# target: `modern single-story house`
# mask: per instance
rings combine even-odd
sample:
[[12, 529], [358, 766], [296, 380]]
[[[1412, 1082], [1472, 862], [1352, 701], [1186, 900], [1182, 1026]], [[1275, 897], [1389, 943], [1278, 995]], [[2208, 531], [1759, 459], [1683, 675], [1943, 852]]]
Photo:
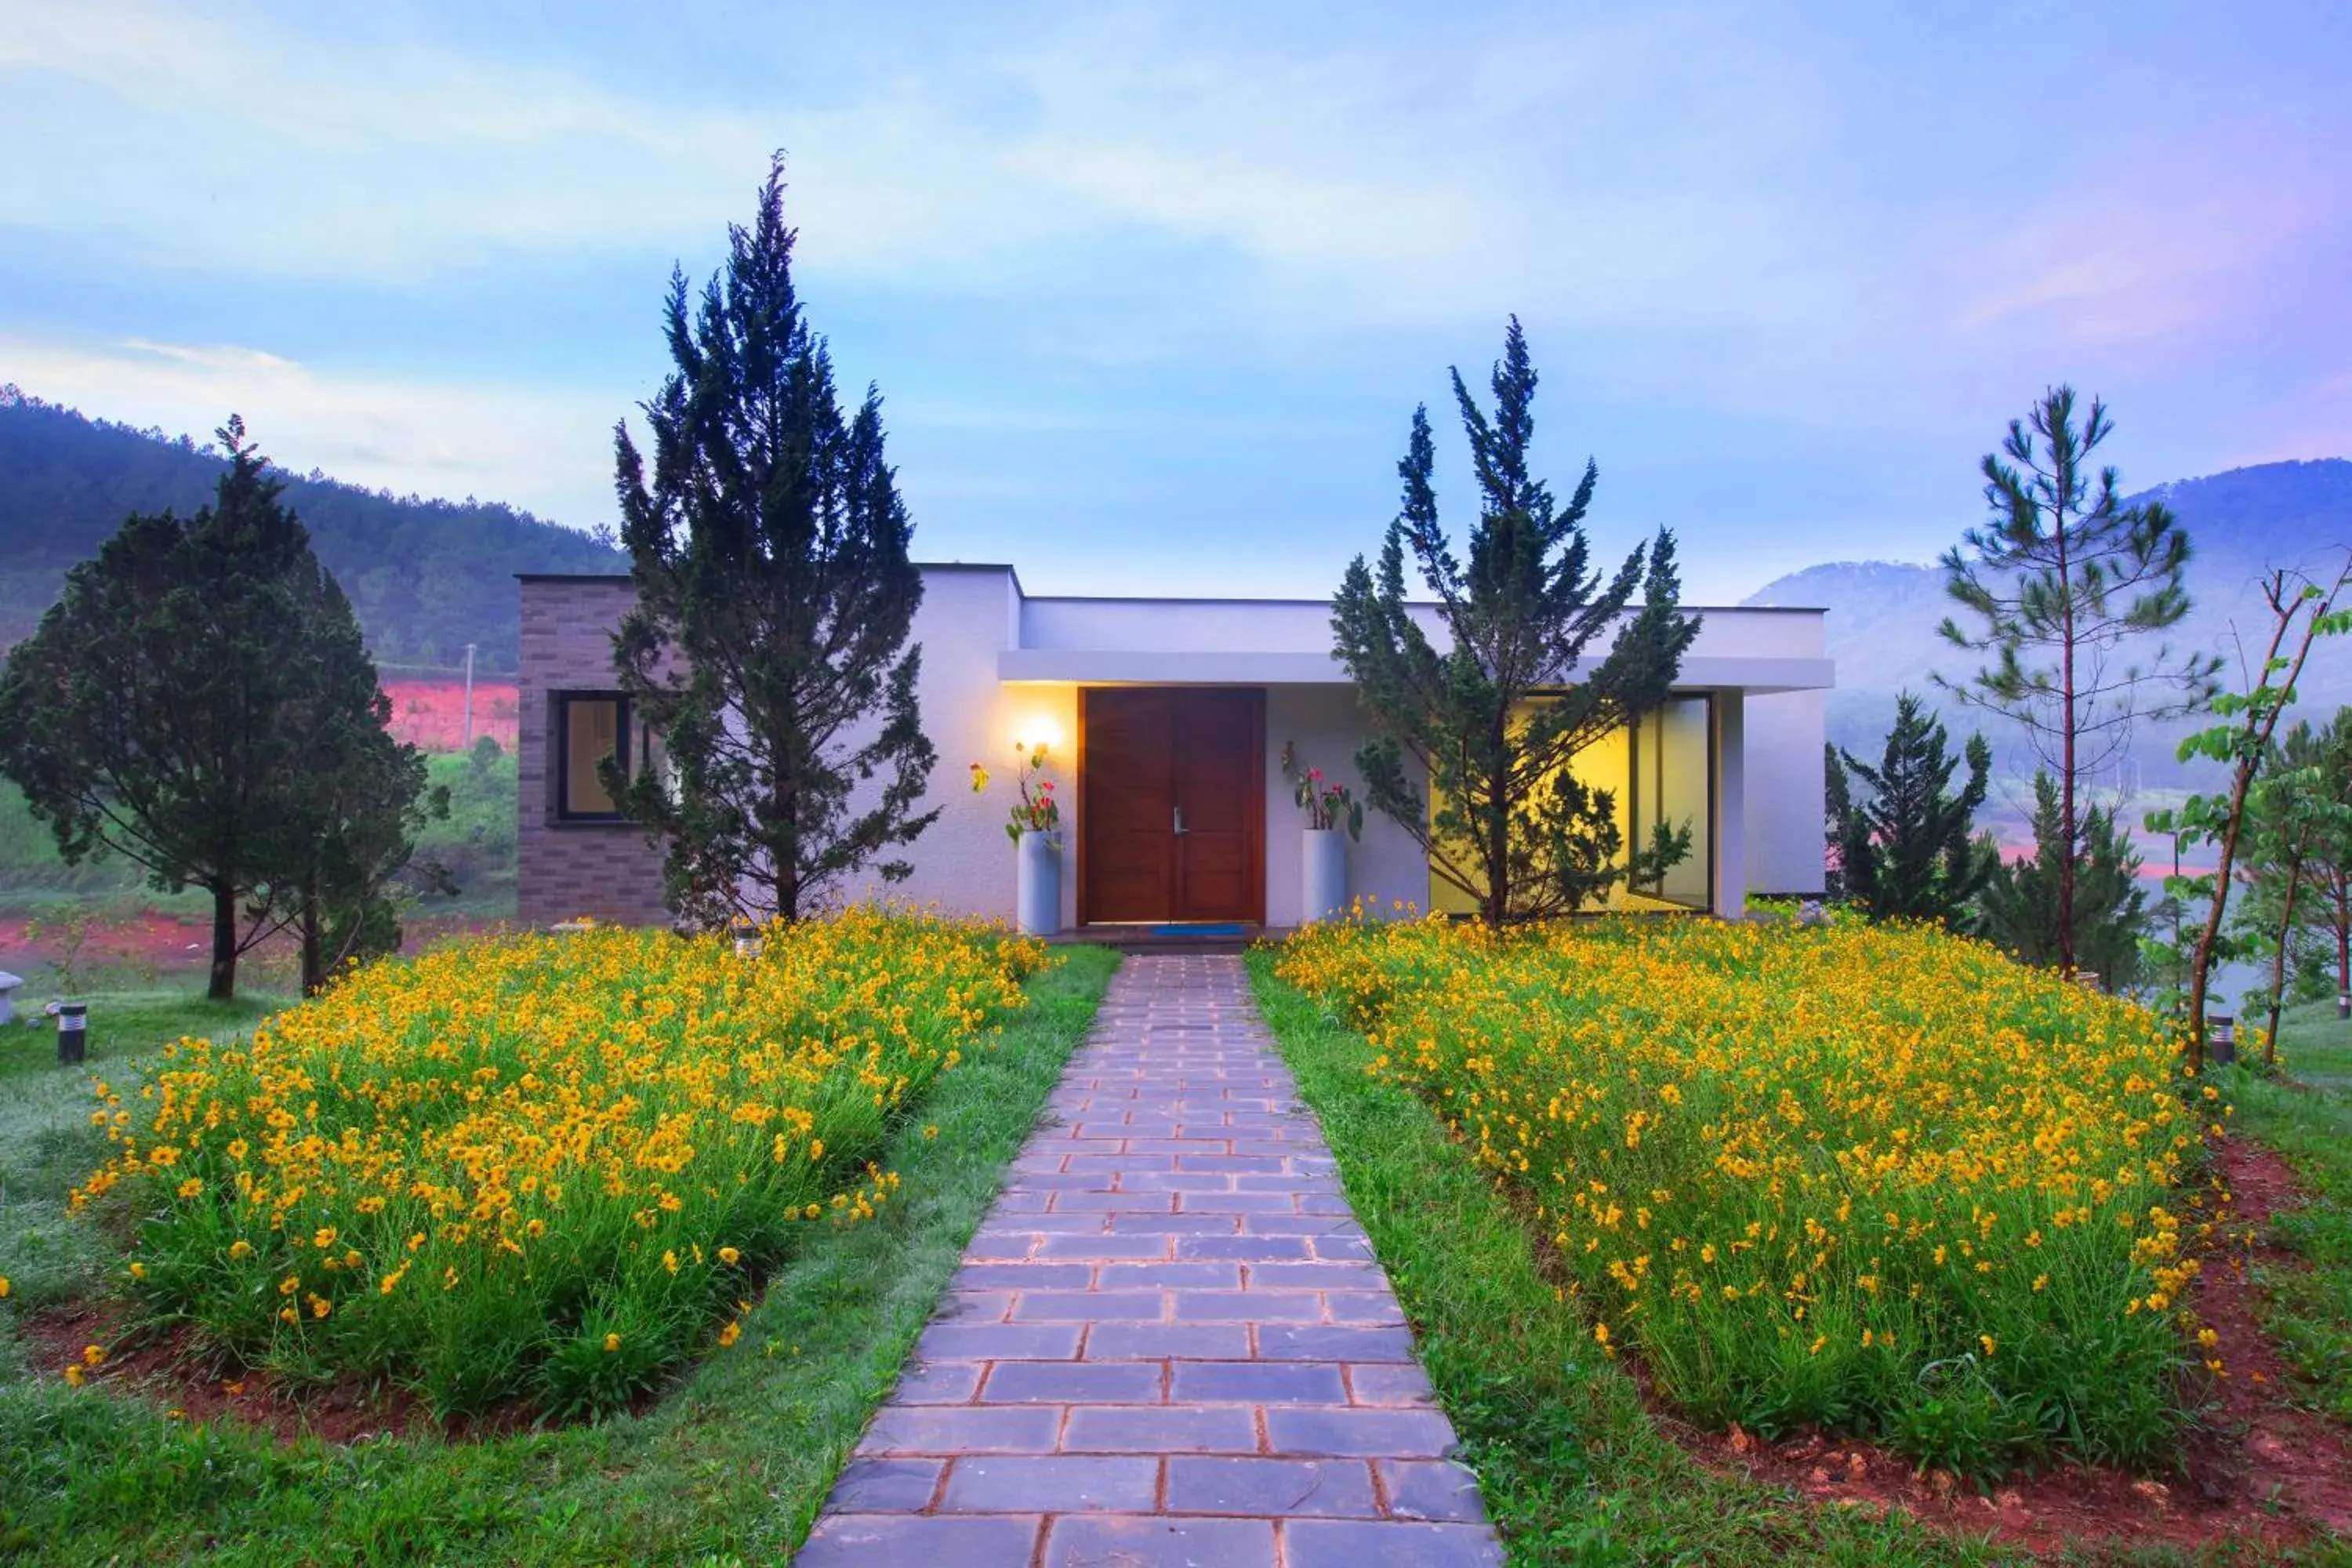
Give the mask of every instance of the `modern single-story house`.
[[[1014, 913], [1016, 850], [1004, 833], [1017, 742], [1045, 742], [1065, 811], [1061, 923], [1066, 928], [1209, 923], [1286, 928], [1301, 920], [1302, 816], [1278, 763], [1284, 750], [1349, 784], [1363, 725], [1346, 671], [1331, 658], [1328, 603], [1309, 600], [1029, 596], [1011, 565], [923, 565], [924, 597], [912, 634], [923, 649], [919, 694], [923, 723], [939, 753], [930, 795], [943, 814], [912, 847], [915, 875], [890, 893], [953, 912], [1010, 920]], [[1614, 790], [1627, 842], [1641, 842], [1654, 823], [1691, 824], [1692, 853], [1645, 900], [1737, 916], [1751, 893], [1817, 893], [1823, 885], [1823, 694], [1834, 683], [1821, 610], [1701, 607], [1705, 619], [1665, 710], [1580, 755], [1578, 774]], [[519, 916], [534, 926], [581, 917], [635, 923], [664, 922], [659, 851], [613, 812], [594, 766], [607, 753], [635, 766], [654, 747], [614, 687], [610, 637], [633, 600], [627, 577], [528, 575], [520, 581]], [[1441, 910], [1461, 902], [1398, 825], [1368, 812], [1361, 841], [1348, 847], [1347, 889], [1359, 899]], [[985, 795], [971, 792], [967, 765], [977, 761], [998, 776]]]

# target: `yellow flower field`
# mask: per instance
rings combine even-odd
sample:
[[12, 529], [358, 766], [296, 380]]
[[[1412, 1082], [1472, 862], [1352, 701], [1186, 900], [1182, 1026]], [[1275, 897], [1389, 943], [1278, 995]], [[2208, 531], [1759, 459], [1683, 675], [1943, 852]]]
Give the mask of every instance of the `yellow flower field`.
[[1677, 919], [1585, 921], [1497, 936], [1438, 921], [1318, 927], [1286, 944], [1277, 972], [1365, 1030], [1379, 1055], [1373, 1071], [1412, 1086], [1450, 1122], [1554, 1249], [1591, 1313], [1597, 1347], [1636, 1349], [1661, 1394], [1702, 1421], [1777, 1433], [1807, 1424], [1878, 1436], [1926, 1460], [1979, 1472], [2057, 1455], [2145, 1467], [2170, 1454], [2182, 1417], [2180, 1383], [2188, 1360], [2188, 1188], [2225, 1108], [2184, 1083], [2172, 1045], [2149, 1014], [1934, 929], [1804, 928]]
[[869, 1165], [887, 1122], [1025, 1002], [1019, 983], [1044, 962], [1043, 947], [966, 924], [856, 910], [822, 922], [769, 929], [761, 958], [740, 958], [728, 942], [614, 929], [467, 943], [360, 971], [322, 996], [264, 1023], [247, 1045], [182, 1040], [131, 1101], [101, 1083], [97, 1111], [119, 1149], [75, 1198], [124, 1202], [142, 1219], [129, 1288], [156, 1318], [188, 1321], [234, 1361], [304, 1376], [383, 1375], [415, 1387], [439, 1413], [475, 1411], [518, 1397], [563, 1415], [621, 1406], [688, 1355], [730, 1344], [752, 1287], [810, 1225], [856, 1223], [897, 1196], [897, 1177]]

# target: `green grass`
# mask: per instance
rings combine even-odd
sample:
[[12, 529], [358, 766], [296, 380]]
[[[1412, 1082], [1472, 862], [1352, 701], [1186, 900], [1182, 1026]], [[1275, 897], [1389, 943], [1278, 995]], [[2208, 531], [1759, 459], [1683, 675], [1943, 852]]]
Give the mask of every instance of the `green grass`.
[[2294, 1007], [2282, 1022], [2280, 1047], [2283, 1079], [2271, 1079], [2241, 1071], [2229, 1089], [2240, 1128], [2282, 1152], [2311, 1194], [2307, 1205], [2273, 1217], [2270, 1238], [2296, 1258], [2297, 1266], [2257, 1268], [2263, 1322], [2296, 1379], [2296, 1395], [2340, 1419], [2352, 1420], [2352, 1024], [2336, 1021], [2333, 1001]]
[[[82, 1068], [58, 1065], [54, 1023], [35, 1011], [36, 1026], [26, 1027], [23, 1019], [0, 1029], [0, 1277], [11, 1280], [12, 1304], [24, 1310], [86, 1294], [112, 1254], [111, 1244], [92, 1227], [68, 1217], [68, 1193], [109, 1156], [104, 1134], [89, 1124], [93, 1073], [127, 1082], [123, 1070], [164, 1044], [189, 1035], [216, 1035], [243, 1029], [280, 1004], [274, 998], [249, 994], [222, 1005], [180, 992], [130, 992], [92, 994]], [[9, 1365], [5, 1335], [0, 1335], [0, 1370]]]
[[[1958, 1564], [2032, 1563], [2030, 1554], [1979, 1540], [1949, 1537], [1899, 1515], [1881, 1518], [1853, 1510], [1817, 1507], [1784, 1491], [1708, 1473], [1658, 1430], [1624, 1366], [1598, 1353], [1580, 1310], [1562, 1296], [1522, 1223], [1424, 1103], [1397, 1083], [1370, 1077], [1371, 1048], [1309, 995], [1273, 976], [1271, 955], [1260, 951], [1249, 959], [1255, 991], [1282, 1051], [1336, 1153], [1347, 1194], [1390, 1275], [1417, 1337], [1420, 1352], [1515, 1565], [1700, 1564]], [[2164, 1549], [2080, 1549], [2069, 1562], [2145, 1564], [2258, 1560], [2225, 1548], [2192, 1556]], [[2311, 1561], [2336, 1562], [2322, 1546]]]
[[310, 1439], [286, 1447], [227, 1426], [181, 1427], [143, 1402], [18, 1376], [0, 1392], [0, 1556], [51, 1563], [618, 1563], [775, 1560], [803, 1535], [847, 1450], [883, 1396], [1069, 1054], [1085, 1035], [1116, 957], [1082, 946], [1028, 984], [1036, 1005], [1008, 1026], [1000, 1048], [942, 1078], [917, 1116], [896, 1133], [883, 1163], [903, 1175], [902, 1197], [872, 1223], [823, 1234], [774, 1276], [734, 1350], [707, 1360], [647, 1415], [471, 1444], [393, 1438], [336, 1448]]

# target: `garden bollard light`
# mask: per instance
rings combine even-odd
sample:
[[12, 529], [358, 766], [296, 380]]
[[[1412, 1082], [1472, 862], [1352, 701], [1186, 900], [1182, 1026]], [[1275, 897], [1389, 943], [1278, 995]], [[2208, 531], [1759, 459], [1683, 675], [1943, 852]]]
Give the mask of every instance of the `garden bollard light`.
[[58, 1057], [60, 1065], [79, 1065], [85, 1060], [87, 1004], [60, 1004], [58, 1009]]
[[2235, 1062], [2234, 1016], [2231, 1014], [2217, 1014], [2209, 1016], [2209, 1057], [2215, 1065], [2226, 1066]]
[[747, 920], [739, 920], [732, 924], [733, 951], [738, 958], [757, 960], [763, 951], [763, 942], [758, 926]]
[[14, 1001], [13, 993], [24, 984], [20, 976], [0, 970], [0, 1025], [5, 1025], [12, 1021]]

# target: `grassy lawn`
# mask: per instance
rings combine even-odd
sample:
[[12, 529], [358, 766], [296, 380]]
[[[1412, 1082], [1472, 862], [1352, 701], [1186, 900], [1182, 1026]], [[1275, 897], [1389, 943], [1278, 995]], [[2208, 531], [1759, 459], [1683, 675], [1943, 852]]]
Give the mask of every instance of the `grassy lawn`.
[[2282, 1080], [2238, 1073], [2231, 1090], [2242, 1128], [2282, 1152], [2313, 1195], [2306, 1207], [2273, 1217], [2272, 1240], [2298, 1258], [2303, 1267], [2258, 1268], [2265, 1323], [2312, 1405], [2352, 1421], [2352, 1024], [2336, 1021], [2332, 1001], [2294, 1008], [2283, 1022], [2280, 1045]]
[[[147, 1402], [25, 1376], [9, 1315], [23, 1299], [0, 1310], [0, 1554], [49, 1563], [719, 1563], [776, 1559], [805, 1532], [839, 1464], [897, 1371], [1070, 1052], [1083, 1038], [1117, 959], [1100, 949], [1072, 948], [1026, 985], [1034, 1005], [1015, 1016], [998, 1045], [941, 1077], [914, 1115], [889, 1131], [880, 1163], [901, 1176], [899, 1196], [870, 1222], [838, 1230], [814, 1226], [742, 1321], [740, 1342], [698, 1364], [647, 1414], [471, 1443], [385, 1438], [339, 1448], [310, 1440], [281, 1447], [240, 1428], [180, 1425]], [[85, 1173], [86, 1100], [60, 1089], [45, 1116], [28, 1109], [0, 1126], [0, 1170], [41, 1157], [65, 1174]], [[5, 1229], [16, 1230], [13, 1188]]]
[[[21, 1310], [88, 1294], [110, 1255], [110, 1245], [94, 1228], [69, 1218], [65, 1208], [68, 1191], [105, 1160], [109, 1148], [101, 1132], [89, 1124], [90, 1073], [58, 1066], [54, 1022], [35, 1013], [36, 1026], [25, 1026], [21, 1005], [19, 1021], [0, 1029], [0, 1277], [11, 1280], [11, 1305]], [[92, 994], [85, 1046], [89, 1069], [111, 1073], [183, 1036], [208, 1036], [243, 1029], [281, 1004], [275, 998], [249, 994], [222, 1005], [185, 993], [149, 991]], [[10, 1342], [0, 1342], [0, 1358], [8, 1357]]]
[[1314, 999], [1273, 975], [1273, 958], [1261, 952], [1249, 960], [1258, 996], [1282, 1050], [1337, 1155], [1346, 1189], [1414, 1326], [1424, 1362], [1516, 1564], [1803, 1563], [1979, 1563], [2031, 1561], [2022, 1554], [1940, 1535], [1902, 1518], [1813, 1508], [1760, 1488], [1708, 1474], [1655, 1428], [1629, 1374], [1596, 1349], [1583, 1311], [1559, 1289], [1536, 1253], [1528, 1229], [1496, 1195], [1491, 1181], [1420, 1100], [1396, 1082], [1371, 1076], [1372, 1048]]

